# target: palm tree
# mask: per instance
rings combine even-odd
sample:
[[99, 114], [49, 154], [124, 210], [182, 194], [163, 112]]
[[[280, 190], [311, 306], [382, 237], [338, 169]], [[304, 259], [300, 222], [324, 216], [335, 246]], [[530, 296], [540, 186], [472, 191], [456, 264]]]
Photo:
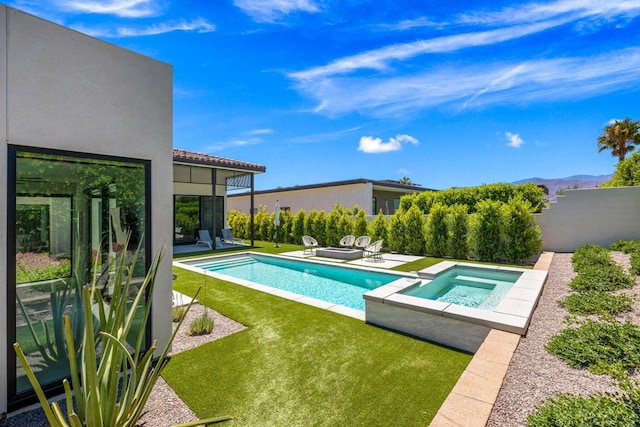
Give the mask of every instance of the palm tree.
[[410, 178], [406, 176], [405, 176], [403, 177], [399, 180], [399, 181], [404, 184], [410, 184], [411, 182], [411, 178]]
[[599, 153], [610, 148], [612, 151], [612, 156], [617, 156], [620, 161], [624, 160], [626, 154], [634, 150], [635, 146], [640, 144], [640, 121], [633, 121], [628, 117], [623, 120], [615, 120], [615, 122], [605, 127], [602, 135], [598, 138], [597, 142], [599, 147]]

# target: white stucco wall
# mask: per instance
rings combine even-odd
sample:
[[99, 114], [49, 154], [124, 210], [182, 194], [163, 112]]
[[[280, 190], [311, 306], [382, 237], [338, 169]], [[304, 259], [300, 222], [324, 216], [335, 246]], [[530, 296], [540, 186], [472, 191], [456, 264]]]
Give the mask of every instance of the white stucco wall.
[[606, 247], [618, 240], [640, 239], [640, 187], [620, 187], [614, 188], [579, 189], [566, 191], [565, 196], [558, 197], [558, 201], [536, 216], [537, 223], [540, 227], [544, 243], [543, 250], [559, 252], [572, 252], [577, 248], [586, 244], [598, 244]]
[[[167, 244], [167, 252], [159, 271], [154, 298], [153, 326], [152, 335], [162, 347], [171, 334], [171, 296], [172, 190], [172, 67], [168, 65], [7, 7], [1, 6], [0, 14], [0, 170], [7, 171], [7, 144], [20, 145], [150, 160], [152, 179], [152, 234], [151, 239], [154, 253]], [[6, 211], [7, 177], [4, 171], [0, 176], [1, 197], [0, 222], [0, 284], [0, 307], [4, 314], [6, 306]], [[0, 413], [6, 412], [6, 316], [0, 316], [0, 380]]]
[[[272, 192], [265, 194], [255, 194], [254, 199], [254, 207], [258, 209], [260, 205], [266, 205], [269, 212], [273, 211], [277, 199], [281, 206], [290, 208], [293, 215], [302, 208], [307, 212], [314, 210], [323, 210], [327, 213], [331, 211], [336, 203], [351, 209], [356, 204], [368, 214], [371, 214], [373, 187], [371, 183], [359, 183], [346, 185], [297, 190], [291, 190], [279, 192]], [[246, 214], [250, 212], [250, 195], [234, 196], [230, 195], [227, 200], [227, 206], [229, 210], [236, 209]]]

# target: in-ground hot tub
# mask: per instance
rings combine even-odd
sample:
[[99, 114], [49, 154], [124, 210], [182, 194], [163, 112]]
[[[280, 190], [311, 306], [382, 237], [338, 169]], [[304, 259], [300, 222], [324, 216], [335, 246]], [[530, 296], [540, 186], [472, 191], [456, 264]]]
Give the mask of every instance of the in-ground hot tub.
[[366, 318], [367, 322], [470, 352], [476, 352], [492, 328], [522, 335], [526, 333], [532, 313], [537, 303], [547, 276], [547, 271], [445, 261], [418, 272], [420, 283], [391, 283], [364, 294]]

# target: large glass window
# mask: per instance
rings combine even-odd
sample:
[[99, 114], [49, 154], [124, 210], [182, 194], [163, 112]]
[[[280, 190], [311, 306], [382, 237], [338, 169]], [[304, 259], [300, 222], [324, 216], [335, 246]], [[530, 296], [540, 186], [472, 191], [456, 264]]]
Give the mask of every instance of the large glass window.
[[[150, 162], [109, 158], [10, 146], [9, 153], [9, 196], [8, 210], [9, 224], [16, 224], [9, 234], [8, 277], [10, 301], [14, 301], [9, 311], [9, 350], [13, 351], [12, 342], [18, 342], [25, 352], [40, 382], [53, 391], [68, 374], [68, 353], [79, 349], [67, 349], [62, 334], [62, 314], [69, 314], [78, 333], [76, 343], [81, 341], [82, 316], [81, 287], [91, 282], [95, 272], [102, 293], [108, 303], [116, 266], [123, 259], [134, 270], [134, 282], [141, 283], [148, 265], [149, 235], [148, 227]], [[8, 369], [10, 399], [14, 402], [31, 396], [32, 390], [22, 368], [12, 355]], [[135, 266], [133, 254], [139, 246], [142, 251]]]
[[[190, 244], [198, 242], [198, 230], [208, 230], [211, 236], [216, 236], [221, 237], [221, 230], [224, 226], [224, 197], [220, 196], [216, 196], [216, 210], [215, 215], [212, 214], [213, 210], [212, 196], [195, 196], [178, 195], [174, 196], [175, 209], [174, 222], [175, 231], [174, 236], [174, 244]], [[215, 228], [214, 225], [214, 217], [215, 219]]]

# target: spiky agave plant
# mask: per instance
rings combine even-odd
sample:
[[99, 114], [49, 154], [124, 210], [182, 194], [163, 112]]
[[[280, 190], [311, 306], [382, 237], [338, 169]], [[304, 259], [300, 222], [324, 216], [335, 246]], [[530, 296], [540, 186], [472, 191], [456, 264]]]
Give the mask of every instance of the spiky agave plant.
[[[142, 415], [145, 404], [162, 370], [168, 362], [168, 352], [182, 321], [178, 325], [158, 359], [152, 359], [157, 346], [156, 341], [144, 352], [145, 327], [141, 326], [137, 332], [134, 348], [130, 350], [127, 346], [131, 340], [130, 333], [136, 333], [133, 329], [139, 305], [144, 309], [141, 325], [147, 324], [151, 311], [151, 303], [157, 271], [165, 250], [159, 252], [135, 294], [133, 301], [129, 300], [132, 284], [133, 268], [140, 252], [139, 246], [130, 267], [125, 266], [125, 250], [115, 271], [113, 292], [110, 303], [106, 304], [100, 291], [97, 278], [97, 257], [92, 283], [82, 288], [84, 332], [80, 346], [80, 358], [76, 357], [76, 351], [68, 351], [71, 385], [67, 379], [63, 380], [66, 402], [66, 417], [57, 402], [49, 404], [42, 389], [19, 344], [14, 344], [15, 351], [38, 398], [49, 424], [54, 427], [79, 426], [96, 427], [109, 426], [124, 427], [135, 426]], [[70, 349], [76, 348], [71, 318], [65, 314], [63, 321], [66, 345]], [[217, 423], [231, 419], [231, 417], [220, 417], [182, 424], [186, 426]], [[98, 312], [99, 333], [96, 339], [94, 333], [95, 321], [94, 310]], [[103, 348], [99, 356], [95, 349], [99, 347]]]

